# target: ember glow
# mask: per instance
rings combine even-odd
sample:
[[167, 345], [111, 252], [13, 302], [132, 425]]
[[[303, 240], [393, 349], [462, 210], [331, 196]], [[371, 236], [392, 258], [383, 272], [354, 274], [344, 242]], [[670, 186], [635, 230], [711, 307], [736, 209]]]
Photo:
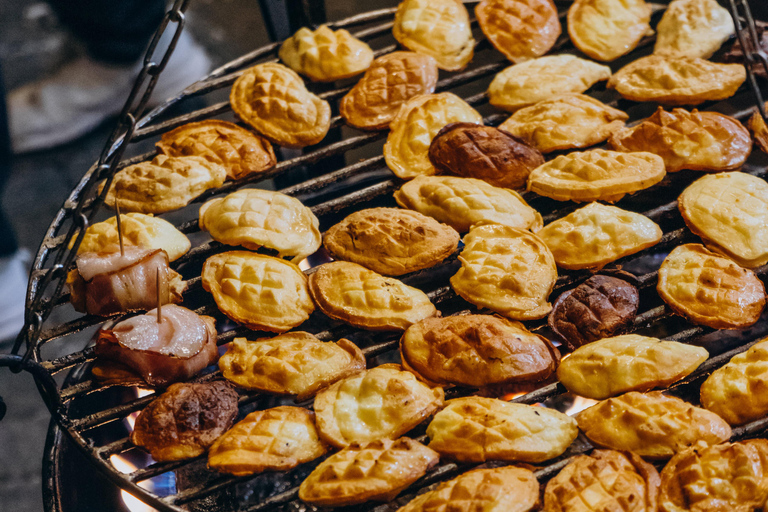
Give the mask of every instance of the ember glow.
[[[121, 496], [124, 503], [130, 512], [155, 512], [157, 510], [147, 505], [126, 491], [121, 489]], [[110, 455], [110, 461], [117, 470], [125, 474], [131, 473], [138, 468], [126, 459], [118, 455]], [[138, 486], [145, 487], [147, 482], [141, 482]]]
[[[147, 505], [137, 498], [125, 490], [121, 490], [121, 497], [127, 509], [131, 512], [156, 512], [156, 509]], [[115, 469], [125, 474], [129, 474], [139, 469], [126, 458], [116, 454], [110, 456], [110, 461]], [[126, 417], [126, 421], [129, 431], [132, 432], [139, 412], [135, 412]], [[137, 399], [151, 394], [153, 391], [149, 389], [136, 388]], [[153, 490], [153, 483], [149, 480], [138, 483], [138, 485], [149, 490]]]
[[565, 414], [572, 416], [590, 407], [599, 401], [579, 396], [574, 396], [574, 401], [572, 405], [565, 411]]

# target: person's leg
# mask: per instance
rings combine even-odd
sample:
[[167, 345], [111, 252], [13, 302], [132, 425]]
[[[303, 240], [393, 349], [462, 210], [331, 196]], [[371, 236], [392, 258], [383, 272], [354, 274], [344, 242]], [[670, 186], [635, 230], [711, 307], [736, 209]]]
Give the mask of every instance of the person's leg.
[[[138, 74], [146, 48], [162, 19], [165, 8], [165, 0], [51, 0], [65, 26], [85, 43], [89, 54], [63, 66], [51, 77], [28, 84], [8, 93], [8, 104], [12, 145], [16, 153], [47, 149], [69, 142], [93, 130], [106, 120], [120, 112]], [[178, 41], [175, 51], [161, 75], [154, 90], [153, 101], [162, 101], [176, 94], [209, 72], [211, 64], [203, 48], [196, 44], [185, 29]], [[163, 55], [164, 49], [162, 39], [157, 51], [157, 60]], [[176, 25], [168, 25], [168, 41]]]
[[98, 61], [115, 64], [132, 64], [142, 57], [147, 46], [164, 15], [165, 5], [164, 1], [130, 0], [49, 0], [50, 5], [54, 8], [62, 24], [68, 28], [74, 36], [84, 43], [90, 56]]
[[11, 143], [7, 119], [6, 101], [2, 70], [0, 65], [0, 342], [10, 339], [16, 336], [23, 326], [28, 271], [29, 253], [25, 250], [19, 250], [16, 237], [11, 223], [2, 206], [2, 197], [5, 186], [11, 173], [12, 156]]

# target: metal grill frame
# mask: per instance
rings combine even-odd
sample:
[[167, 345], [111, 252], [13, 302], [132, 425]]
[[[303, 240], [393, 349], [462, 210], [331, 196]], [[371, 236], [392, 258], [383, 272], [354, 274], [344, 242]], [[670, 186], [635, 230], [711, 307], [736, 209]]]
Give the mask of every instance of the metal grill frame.
[[[104, 322], [105, 318], [85, 316], [76, 320], [48, 327], [26, 341], [28, 363], [23, 368], [34, 372], [38, 385], [55, 421], [83, 453], [114, 483], [154, 507], [164, 511], [185, 511], [184, 505], [258, 477], [234, 477], [223, 475], [198, 487], [162, 499], [138, 486], [139, 482], [186, 465], [191, 461], [156, 463], [126, 475], [116, 470], [109, 461], [109, 456], [134, 448], [127, 438], [95, 447], [87, 432], [107, 423], [120, 420], [144, 407], [155, 395], [142, 397], [82, 418], [71, 418], [68, 411], [72, 401], [107, 388], [86, 378], [88, 365], [94, 358], [92, 346], [48, 361], [41, 356], [41, 349], [47, 344]], [[77, 248], [85, 221], [77, 214], [98, 212], [101, 201], [88, 186], [98, 180], [110, 179], [115, 170], [151, 158], [155, 151], [127, 159], [110, 169], [103, 161], [109, 157], [120, 156], [128, 144], [155, 137], [182, 124], [230, 112], [229, 103], [223, 102], [168, 120], [156, 122], [163, 113], [184, 100], [228, 88], [247, 67], [262, 62], [275, 61], [280, 42], [258, 49], [223, 66], [123, 129], [117, 128], [100, 159], [85, 175], [51, 223], [34, 261], [27, 298], [28, 322], [15, 348], [19, 349], [26, 335], [39, 326], [42, 308], [57, 308], [69, 300], [59, 285], [53, 294], [45, 295], [47, 286], [56, 279], [63, 281], [66, 267], [56, 268], [51, 265], [73, 239]], [[300, 156], [280, 162], [268, 172], [227, 183], [193, 200], [199, 204], [214, 195], [229, 192], [244, 185], [266, 180], [304, 165], [309, 165], [385, 138], [387, 131], [357, 133], [340, 141], [323, 144]], [[375, 156], [281, 190], [289, 196], [310, 193], [376, 169], [385, 168], [383, 156]], [[402, 182], [393, 177], [312, 206], [315, 215], [322, 217], [391, 193]], [[438, 82], [438, 92], [489, 77], [511, 64], [497, 54], [497, 61], [452, 74]], [[640, 258], [696, 239], [685, 227], [666, 232], [658, 245], [609, 265], [606, 272]], [[729, 351], [711, 358], [684, 380], [671, 386], [676, 389], [699, 382], [704, 376], [756, 342], [752, 340]], [[419, 489], [450, 477], [468, 466], [443, 462], [403, 493], [408, 496]], [[362, 350], [368, 360], [397, 348], [399, 333], [372, 333], [370, 344]], [[395, 8], [361, 14], [328, 25], [334, 28], [352, 28], [391, 19]], [[675, 316], [663, 304], [642, 312], [636, 318], [633, 330], [670, 320]], [[229, 249], [216, 242], [209, 242], [195, 247], [173, 265], [199, 262], [211, 254]], [[522, 403], [538, 403], [565, 393], [558, 383], [548, 385], [513, 400]], [[247, 509], [252, 512], [271, 510], [297, 499], [297, 488], [270, 497]], [[553, 296], [586, 279], [590, 272], [560, 270]], [[692, 341], [715, 330], [686, 323], [684, 328], [665, 338], [678, 341]], [[576, 446], [557, 461], [538, 470], [537, 477], [544, 481], [559, 471], [582, 446]], [[642, 212], [655, 221], [677, 216], [676, 200]], [[393, 23], [385, 21], [353, 34], [365, 41], [388, 34]], [[734, 438], [751, 437], [768, 428], [768, 417], [734, 430]], [[430, 289], [429, 296], [438, 307], [456, 299], [449, 285]], [[329, 340], [356, 333], [358, 329], [339, 324], [317, 334], [320, 339]], [[544, 215], [545, 223], [577, 209], [573, 203], [559, 203], [555, 209]], [[337, 88], [327, 88], [318, 95], [332, 102], [341, 98], [352, 84]], [[250, 330], [241, 327], [218, 335], [219, 346], [238, 336], [253, 334]], [[656, 271], [637, 276], [636, 284], [642, 291], [656, 283]], [[742, 171], [768, 178], [768, 166], [747, 165]], [[553, 51], [574, 51], [567, 36], [562, 35]], [[243, 392], [239, 404], [247, 405], [264, 397], [256, 393]], [[196, 219], [177, 226], [185, 234], [198, 231]], [[509, 114], [494, 113], [485, 117], [486, 124], [496, 125]], [[69, 369], [73, 370], [62, 387], [57, 384], [53, 376]], [[484, 104], [488, 98], [482, 93], [465, 99], [474, 106]], [[492, 49], [481, 33], [475, 30], [479, 50]], [[403, 278], [407, 280], [427, 277], [437, 269], [428, 269]], [[196, 311], [204, 315], [218, 312], [211, 302]], [[751, 73], [749, 83], [756, 98], [761, 98], [757, 83]], [[734, 114], [742, 121], [757, 108], [753, 107]], [[526, 323], [534, 332], [545, 328], [543, 321]], [[192, 380], [203, 381], [221, 377], [217, 371]], [[395, 50], [396, 44], [375, 50], [376, 56]], [[200, 290], [200, 281], [198, 277], [190, 280], [190, 290]], [[343, 126], [343, 119], [337, 116], [332, 119], [332, 128]], [[764, 279], [768, 272], [767, 265], [755, 270]], [[178, 34], [183, 26], [183, 17], [175, 16]], [[739, 2], [731, 0], [732, 12], [739, 14]], [[175, 8], [183, 10], [186, 0], [176, 0]], [[455, 262], [455, 254], [437, 268]], [[639, 47], [647, 47], [654, 39], [646, 38]], [[391, 504], [384, 504], [374, 510], [390, 510]], [[535, 194], [523, 194], [527, 201], [533, 199]], [[561, 8], [570, 4], [555, 2]], [[657, 12], [665, 6], [654, 5]]]

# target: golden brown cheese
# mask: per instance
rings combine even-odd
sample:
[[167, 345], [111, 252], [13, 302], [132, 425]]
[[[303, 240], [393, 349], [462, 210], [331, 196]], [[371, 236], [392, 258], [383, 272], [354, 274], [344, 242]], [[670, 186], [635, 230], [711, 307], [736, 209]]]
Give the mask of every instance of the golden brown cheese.
[[219, 360], [219, 368], [226, 379], [242, 388], [280, 394], [290, 394], [299, 395], [299, 400], [312, 396], [318, 391], [339, 380], [364, 370], [366, 366], [365, 358], [359, 348], [347, 339], [342, 339], [337, 342], [322, 342], [310, 333], [294, 331], [271, 338], [266, 338], [250, 341], [245, 338], [235, 338], [228, 346], [227, 351]]
[[331, 108], [329, 104], [307, 90], [303, 80], [292, 69], [277, 63], [263, 63], [255, 66], [245, 71], [235, 82], [230, 93], [230, 103], [234, 112], [245, 122], [266, 138], [277, 144], [287, 147], [303, 147], [319, 143], [326, 135], [330, 127]]
[[464, 238], [465, 246], [459, 257], [463, 267], [450, 279], [451, 287], [464, 299], [480, 307], [486, 307], [510, 319], [521, 320], [543, 318], [552, 309], [548, 299], [557, 278], [557, 268], [551, 252], [540, 238], [529, 232], [507, 226], [486, 225], [473, 228]]
[[658, 459], [667, 459], [698, 442], [714, 445], [728, 440], [731, 435], [731, 429], [725, 421], [714, 413], [691, 405], [675, 397], [663, 395], [660, 391], [641, 393], [632, 391], [615, 398], [609, 398], [579, 413], [577, 417], [579, 427], [592, 442], [599, 446], [622, 451], [632, 451], [645, 458]]
[[457, 248], [460, 237], [454, 229], [418, 212], [393, 208], [370, 208], [353, 213], [327, 231], [323, 240], [324, 246], [333, 257], [362, 265], [376, 272], [386, 275], [398, 276], [434, 266], [452, 254]]

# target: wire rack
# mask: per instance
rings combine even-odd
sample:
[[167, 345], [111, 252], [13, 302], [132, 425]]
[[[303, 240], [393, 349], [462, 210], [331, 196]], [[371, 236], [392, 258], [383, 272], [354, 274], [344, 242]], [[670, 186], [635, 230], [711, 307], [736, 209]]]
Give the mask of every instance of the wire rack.
[[[164, 20], [121, 117], [98, 162], [84, 176], [54, 219], [35, 258], [27, 299], [27, 322], [14, 347], [14, 354], [26, 347], [24, 356], [1, 356], [16, 371], [31, 370], [55, 421], [85, 455], [116, 484], [160, 511], [203, 510], [315, 510], [297, 500], [297, 485], [319, 461], [305, 464], [287, 473], [234, 477], [205, 470], [205, 456], [186, 461], [142, 464], [127, 473], [116, 468], [110, 458], [138, 452], [129, 439], [125, 421], [155, 398], [154, 390], [142, 397], [94, 380], [89, 371], [95, 356], [90, 337], [104, 318], [73, 315], [63, 283], [87, 224], [108, 215], [99, 210], [104, 197], [96, 195], [96, 183], [110, 180], [118, 169], [153, 157], [148, 144], [166, 132], [185, 123], [213, 117], [235, 120], [228, 102], [219, 100], [243, 71], [256, 63], [276, 61], [279, 43], [268, 45], [230, 62], [143, 116], [149, 95], [183, 28], [187, 0], [177, 0]], [[391, 193], [402, 183], [387, 170], [380, 149], [388, 132], [363, 132], [348, 128], [337, 114], [330, 123], [338, 135], [291, 157], [284, 155], [273, 169], [211, 190], [194, 200], [192, 206], [165, 216], [193, 240], [193, 249], [171, 265], [189, 281], [183, 304], [218, 319], [220, 347], [239, 335], [254, 339], [265, 335], [229, 324], [200, 284], [199, 270], [204, 260], [211, 255], [231, 249], [200, 234], [196, 215], [200, 202], [247, 185], [270, 186], [299, 171], [311, 177], [283, 187], [279, 191], [299, 198], [313, 210], [324, 230], [359, 207], [395, 206]], [[711, 328], [693, 325], [672, 314], [655, 293], [658, 266], [664, 254], [677, 245], [699, 240], [686, 229], [677, 209], [676, 196], [701, 174], [684, 171], [668, 175], [661, 184], [622, 199], [617, 206], [642, 213], [661, 225], [664, 234], [660, 244], [607, 266], [603, 274], [623, 268], [632, 272], [641, 294], [641, 309], [630, 330], [707, 347], [712, 357], [692, 374], [669, 391], [696, 403], [699, 385], [709, 373], [768, 333], [765, 321], [743, 333], [716, 333]], [[496, 125], [508, 116], [489, 107], [484, 90], [495, 74], [510, 65], [486, 40], [473, 20], [472, 27], [477, 42], [474, 60], [464, 72], [442, 73], [436, 90], [456, 92], [483, 114], [485, 124]], [[370, 367], [397, 359], [398, 334], [368, 332], [333, 322], [316, 312], [302, 328], [327, 341], [348, 337], [361, 347]], [[444, 315], [478, 311], [453, 293], [446, 280], [459, 268], [455, 254], [436, 267], [402, 277], [405, 282], [423, 289]], [[378, 56], [397, 49], [391, 34], [394, 7], [366, 13], [329, 24], [334, 28], [345, 28], [370, 44]], [[702, 104], [699, 109], [715, 109], [744, 121], [757, 109], [763, 114], [760, 86], [750, 69], [748, 84], [726, 102]], [[394, 510], [411, 499], [416, 492], [473, 466], [442, 462], [392, 502], [376, 506], [376, 511]], [[754, 24], [745, 1], [729, 0], [748, 62], [766, 62], [764, 53], [749, 43]], [[632, 103], [597, 85], [588, 93], [630, 114], [630, 123], [649, 116], [657, 105]], [[550, 405], [574, 399], [556, 381], [516, 397], [512, 401]], [[523, 197], [544, 216], [545, 224], [579, 207], [526, 193]], [[565, 465], [571, 456], [592, 448], [581, 436], [564, 455], [535, 469], [542, 483]], [[354, 84], [354, 80], [329, 85], [307, 84], [312, 91], [330, 102], [336, 114], [338, 101]], [[278, 398], [241, 390], [241, 413], [278, 404]], [[590, 272], [561, 270], [550, 300], [589, 277]], [[768, 158], [756, 151], [742, 170], [765, 179], [768, 175]], [[631, 54], [611, 63], [613, 70], [652, 51], [654, 39], [647, 36]], [[170, 108], [202, 96], [210, 105], [176, 117], [167, 115]], [[735, 439], [760, 435], [768, 426], [768, 417], [733, 430]], [[152, 58], [163, 30], [174, 30], [169, 47], [158, 62]], [[173, 489], [153, 490], [146, 484], [173, 474]], [[577, 53], [564, 34], [552, 51]], [[223, 378], [217, 369], [192, 379], [201, 382]], [[546, 334], [545, 321], [526, 322], [528, 329]], [[447, 398], [470, 394], [472, 390], [448, 389]], [[98, 401], [97, 412], [83, 413], [83, 404]], [[424, 424], [408, 434], [424, 441]], [[653, 3], [655, 23], [666, 5]], [[569, 3], [556, 1], [563, 21]], [[755, 270], [764, 281], [768, 274], [768, 265]], [[370, 510], [375, 505], [367, 504], [355, 509]]]

